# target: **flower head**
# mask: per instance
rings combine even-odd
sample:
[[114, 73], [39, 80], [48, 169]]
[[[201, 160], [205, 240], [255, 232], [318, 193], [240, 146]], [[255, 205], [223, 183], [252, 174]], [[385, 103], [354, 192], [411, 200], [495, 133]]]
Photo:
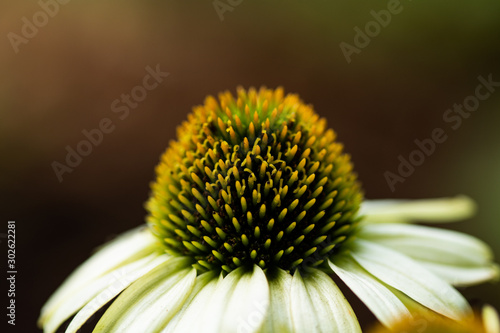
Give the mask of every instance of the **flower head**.
[[237, 98], [227, 92], [219, 95], [219, 102], [210, 97], [189, 116], [189, 120], [179, 128], [177, 141], [173, 142], [164, 154], [157, 169], [157, 181], [152, 186], [153, 194], [147, 206], [150, 213], [148, 221], [153, 231], [170, 254], [192, 257], [197, 271], [218, 270], [230, 272], [239, 267], [257, 265], [263, 269], [276, 267], [292, 271], [301, 266], [317, 266], [325, 263], [327, 258], [337, 252], [350, 237], [354, 229], [356, 216], [362, 198], [361, 191], [348, 156], [342, 152], [342, 145], [335, 141], [335, 132], [326, 128], [326, 123], [295, 95], [284, 96], [282, 89], [256, 91], [239, 89]]
[[463, 296], [451, 285], [467, 285], [498, 278], [498, 267], [492, 263], [491, 249], [476, 238], [455, 232], [408, 224], [415, 221], [454, 220], [470, 216], [475, 206], [467, 197], [416, 201], [362, 201], [362, 191], [349, 159], [324, 120], [295, 95], [284, 95], [283, 89], [271, 90], [238, 89], [236, 97], [227, 92], [220, 94], [218, 100], [208, 96], [203, 106], [196, 107], [179, 129], [177, 140], [171, 143], [156, 170], [157, 180], [152, 185], [152, 195], [146, 206], [149, 212], [148, 227], [131, 231], [104, 247], [73, 273], [43, 307], [40, 322], [46, 332], [53, 332], [73, 315], [66, 332], [76, 332], [100, 309], [106, 310], [93, 330], [100, 332], [359, 332], [360, 327], [353, 310], [331, 277], [336, 274], [386, 327], [393, 327], [420, 309], [429, 309], [444, 317], [460, 322], [469, 318], [470, 308]]

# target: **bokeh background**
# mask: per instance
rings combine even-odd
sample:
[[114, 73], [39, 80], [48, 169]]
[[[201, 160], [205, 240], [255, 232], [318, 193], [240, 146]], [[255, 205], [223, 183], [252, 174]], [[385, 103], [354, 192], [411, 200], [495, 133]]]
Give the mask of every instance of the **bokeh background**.
[[[339, 45], [344, 42], [354, 45], [355, 27], [364, 30], [366, 24], [374, 19], [370, 12], [388, 9], [388, 1], [244, 1], [219, 16], [212, 1], [91, 1], [60, 4], [57, 13], [16, 51], [8, 37], [10, 32], [22, 36], [23, 16], [29, 21], [42, 9], [38, 1], [23, 1], [0, 3], [0, 199], [1, 211], [0, 232], [5, 233], [8, 219], [17, 221], [17, 332], [35, 332], [40, 307], [65, 277], [99, 245], [119, 233], [143, 223], [145, 215], [143, 204], [147, 199], [154, 168], [160, 155], [175, 136], [175, 129], [195, 104], [201, 104], [205, 96], [238, 86], [282, 86], [289, 92], [298, 93], [326, 119], [350, 153], [368, 198], [424, 198], [466, 194], [477, 200], [479, 211], [473, 219], [443, 227], [467, 232], [488, 242], [500, 259], [500, 153], [499, 115], [500, 87], [454, 132], [443, 120], [444, 111], [474, 93], [480, 75], [500, 81], [500, 2], [495, 0], [421, 1], [400, 0], [401, 10], [348, 63]], [[427, 138], [436, 127], [445, 128], [449, 138], [393, 192], [386, 183], [384, 171], [396, 172], [399, 155], [407, 156], [415, 147], [414, 140]], [[67, 145], [73, 148], [84, 138], [82, 131], [96, 128], [103, 117], [111, 119], [116, 128], [75, 168], [59, 182], [51, 166], [54, 161], [64, 163]], [[157, 66], [171, 74], [122, 120], [111, 109], [111, 102], [141, 83], [147, 66]], [[500, 285], [490, 283], [461, 290], [475, 307], [489, 302], [500, 308]], [[374, 319], [362, 305], [357, 304], [359, 318], [366, 328]], [[2, 253], [6, 253], [5, 238], [1, 238]], [[7, 256], [2, 254], [2, 268]]]

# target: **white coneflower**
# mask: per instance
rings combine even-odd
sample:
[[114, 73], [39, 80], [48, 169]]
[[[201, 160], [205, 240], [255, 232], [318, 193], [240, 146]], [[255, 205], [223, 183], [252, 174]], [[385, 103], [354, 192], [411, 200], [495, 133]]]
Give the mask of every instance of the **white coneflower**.
[[177, 140], [171, 143], [156, 170], [157, 176], [147, 208], [149, 212], [148, 226], [131, 231], [105, 246], [74, 272], [44, 306], [39, 323], [46, 332], [52, 332], [73, 316], [66, 332], [75, 332], [100, 309], [111, 303], [93, 329], [97, 332], [359, 332], [360, 327], [353, 310], [331, 277], [336, 274], [387, 328], [411, 315], [410, 301], [457, 321], [466, 320], [471, 311], [466, 299], [451, 285], [468, 285], [496, 278], [498, 274], [490, 249], [478, 239], [456, 232], [410, 224], [406, 222], [454, 220], [470, 216], [475, 207], [467, 197], [419, 201], [363, 201], [362, 192], [348, 155], [343, 153], [343, 146], [335, 141], [335, 134], [315, 112], [295, 95], [284, 95], [282, 89], [272, 90], [263, 89], [239, 90], [235, 98], [228, 92], [220, 94], [218, 100], [209, 96], [203, 106], [196, 107], [179, 129]]

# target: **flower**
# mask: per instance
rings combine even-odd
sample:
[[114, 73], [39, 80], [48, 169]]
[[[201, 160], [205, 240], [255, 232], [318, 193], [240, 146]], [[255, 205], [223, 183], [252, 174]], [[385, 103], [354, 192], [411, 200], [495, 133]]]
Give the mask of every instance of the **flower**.
[[337, 275], [386, 327], [393, 327], [402, 319], [411, 317], [414, 308], [425, 308], [457, 321], [465, 321], [472, 312], [466, 300], [452, 285], [464, 286], [498, 278], [498, 270], [488, 246], [476, 238], [457, 232], [410, 224], [415, 221], [436, 222], [451, 221], [469, 217], [476, 207], [468, 197], [408, 201], [398, 200], [364, 201], [360, 184], [342, 145], [335, 141], [335, 134], [315, 112], [295, 95], [284, 95], [283, 90], [254, 89], [246, 90], [239, 88], [235, 98], [229, 92], [221, 93], [218, 100], [209, 96], [203, 106], [197, 106], [178, 130], [178, 138], [170, 144], [156, 169], [157, 179], [152, 185], [152, 194], [146, 206], [149, 213], [147, 225], [124, 234], [102, 248], [72, 274], [44, 305], [39, 322], [46, 332], [52, 332], [74, 315], [66, 331], [75, 332], [101, 309], [110, 304], [94, 328], [96, 332], [360, 332], [360, 327], [353, 310], [332, 278]]

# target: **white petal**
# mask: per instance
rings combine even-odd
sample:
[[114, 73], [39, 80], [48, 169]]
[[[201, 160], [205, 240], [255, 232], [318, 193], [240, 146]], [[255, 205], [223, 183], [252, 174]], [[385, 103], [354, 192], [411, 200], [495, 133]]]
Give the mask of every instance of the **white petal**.
[[469, 286], [492, 280], [498, 280], [500, 272], [498, 266], [492, 264], [487, 266], [477, 267], [463, 267], [420, 261], [419, 263], [433, 273], [452, 285], [459, 286]]
[[342, 293], [330, 277], [325, 273], [317, 269], [311, 269], [309, 273], [303, 278], [297, 270], [292, 278], [291, 295], [291, 309], [294, 332], [302, 333], [327, 332], [362, 332], [354, 312]]
[[128, 287], [109, 307], [95, 327], [94, 332], [155, 332], [161, 330], [183, 305], [193, 288], [196, 277], [196, 270], [189, 265], [190, 261], [185, 258], [178, 257], [171, 259], [160, 265]]
[[195, 285], [188, 299], [185, 301], [183, 306], [167, 324], [162, 333], [192, 332], [196, 332], [196, 326], [200, 324], [200, 314], [207, 308], [211, 306], [210, 301], [217, 285], [217, 280], [216, 275], [212, 272], [208, 272], [203, 274], [202, 274], [196, 278]]
[[155, 256], [154, 260], [150, 261], [145, 265], [128, 274], [122, 275], [116, 272], [117, 280], [110, 285], [95, 297], [79, 311], [70, 323], [65, 333], [70, 333], [77, 332], [80, 328], [92, 315], [120, 293], [132, 283], [159, 265], [165, 262], [170, 257], [167, 255], [162, 255], [158, 256], [152, 255]]
[[[72, 315], [75, 313], [102, 291], [124, 276], [129, 276], [149, 263], [156, 257], [159, 255], [156, 254], [152, 254], [149, 256], [121, 267], [111, 272], [106, 274], [86, 285], [77, 292], [72, 293], [69, 297], [65, 298], [47, 319], [44, 325], [44, 332], [55, 332], [60, 325]], [[98, 310], [99, 309], [95, 309], [94, 312]]]
[[360, 215], [365, 215], [365, 221], [374, 223], [383, 222], [410, 222], [414, 221], [437, 222], [450, 222], [465, 219], [472, 216], [476, 209], [475, 203], [469, 198], [465, 196], [458, 196], [453, 198], [426, 199], [416, 200], [376, 200], [372, 201], [368, 200], [364, 201], [360, 210]]
[[157, 241], [148, 229], [141, 227], [130, 231], [120, 236], [114, 240], [104, 245], [91, 257], [73, 272], [50, 298], [43, 307], [39, 321], [39, 325], [43, 325], [44, 323], [51, 314], [64, 300], [80, 290], [86, 285], [105, 274], [121, 266], [149, 255], [155, 251]]
[[401, 301], [387, 288], [375, 278], [358, 265], [352, 258], [345, 256], [335, 258], [334, 262], [328, 262], [332, 269], [375, 315], [380, 322], [389, 328], [399, 321], [407, 317], [411, 317], [410, 313]]
[[[390, 286], [386, 285], [386, 286], [405, 306], [410, 312], [413, 316], [413, 320], [409, 322], [414, 324], [418, 324], [419, 326], [424, 323], [431, 323], [437, 320], [443, 321], [444, 320], [451, 320], [436, 312], [428, 308], [417, 302], [400, 291]], [[469, 317], [465, 318], [464, 322], [471, 318]]]
[[383, 246], [364, 240], [356, 239], [353, 245], [352, 257], [366, 270], [383, 282], [401, 291], [423, 305], [437, 312], [456, 320], [460, 320], [471, 312], [470, 307], [462, 295], [447, 283], [430, 272], [415, 261], [408, 257]]
[[290, 296], [292, 279], [292, 275], [281, 269], [277, 269], [271, 273], [267, 272], [270, 294], [270, 303], [268, 312], [262, 329], [259, 333], [272, 333], [277, 332], [284, 333], [293, 332], [292, 322], [290, 308]]
[[204, 314], [200, 321], [200, 327], [199, 332], [229, 333], [236, 332], [257, 332], [261, 327], [266, 315], [269, 304], [269, 288], [265, 274], [260, 267], [254, 265], [253, 272], [248, 272], [242, 267], [235, 270], [228, 274], [225, 278], [220, 280], [210, 301], [210, 306], [204, 312]]
[[230, 299], [228, 299], [227, 306], [222, 324], [221, 332], [233, 332], [237, 331], [254, 332], [258, 331], [266, 317], [269, 305], [269, 287], [266, 276], [260, 267], [254, 265], [253, 274], [244, 274], [234, 289]]
[[463, 233], [423, 226], [415, 225], [407, 225], [395, 223], [384, 223], [382, 224], [366, 224], [360, 228], [359, 237], [368, 239], [405, 254], [415, 259], [450, 265], [465, 266], [473, 266], [488, 265], [491, 261], [493, 256], [491, 250], [487, 244], [476, 238]]
[[485, 305], [483, 308], [482, 314], [482, 318], [484, 323], [485, 332], [488, 333], [500, 333], [500, 321], [498, 313], [493, 307], [489, 305]]

